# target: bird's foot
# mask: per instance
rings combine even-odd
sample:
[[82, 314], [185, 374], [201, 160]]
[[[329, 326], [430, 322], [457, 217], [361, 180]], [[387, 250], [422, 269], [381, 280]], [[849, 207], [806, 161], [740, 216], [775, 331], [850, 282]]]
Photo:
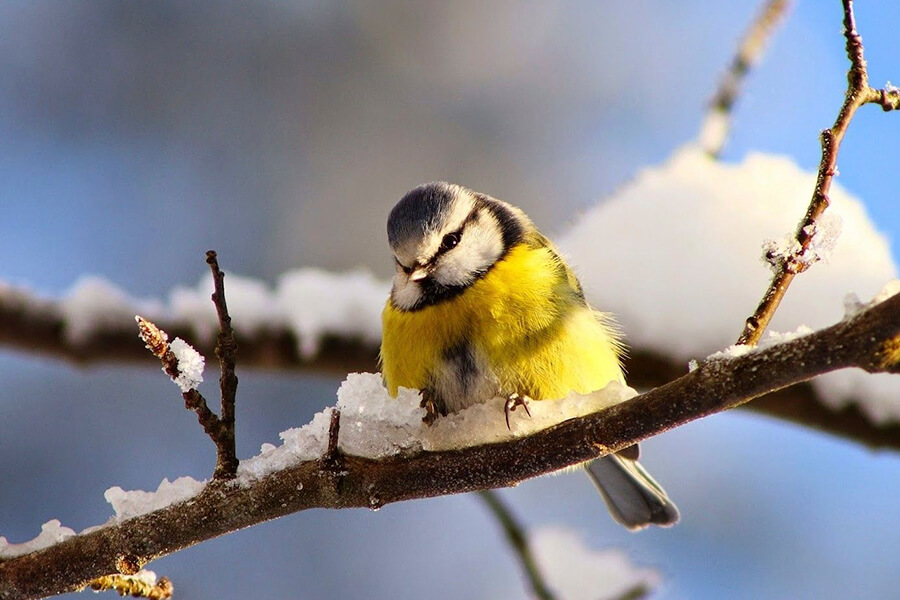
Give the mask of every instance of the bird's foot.
[[423, 392], [420, 407], [425, 408], [426, 413], [422, 420], [427, 426], [431, 426], [437, 418], [438, 412], [435, 402], [431, 395]]
[[529, 398], [525, 396], [521, 396], [517, 393], [513, 393], [509, 395], [508, 394], [504, 409], [507, 427], [511, 430], [510, 421], [510, 413], [516, 410], [517, 406], [522, 406], [530, 418], [531, 414], [527, 402]]

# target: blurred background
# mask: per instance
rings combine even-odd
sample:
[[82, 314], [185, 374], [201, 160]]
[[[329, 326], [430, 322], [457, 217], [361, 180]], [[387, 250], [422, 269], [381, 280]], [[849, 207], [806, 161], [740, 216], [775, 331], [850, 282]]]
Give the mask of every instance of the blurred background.
[[[0, 279], [59, 296], [83, 274], [99, 274], [137, 296], [163, 297], [175, 285], [193, 285], [205, 271], [203, 251], [215, 247], [226, 270], [272, 282], [285, 269], [303, 265], [342, 270], [364, 265], [385, 278], [392, 271], [383, 228], [387, 213], [402, 193], [422, 182], [445, 178], [518, 204], [551, 236], [617, 187], [697, 135], [708, 99], [758, 4], [738, 2], [511, 2], [213, 1], [69, 2], [26, 0], [0, 4]], [[613, 523], [586, 478], [577, 473], [528, 482], [502, 495], [528, 525], [563, 524], [576, 528], [595, 547], [621, 547], [636, 564], [658, 568], [665, 582], [656, 598], [895, 598], [900, 578], [894, 557], [900, 528], [900, 458], [752, 414], [732, 412], [693, 423], [645, 443], [644, 459], [682, 509], [683, 522], [673, 529], [630, 534]], [[214, 465], [214, 451], [173, 388], [148, 358], [146, 368], [113, 366], [84, 370], [0, 348], [0, 533], [14, 543], [29, 539], [52, 517], [77, 531], [107, 520], [106, 487], [155, 489], [162, 477], [207, 477]], [[379, 511], [309, 511], [228, 536], [154, 562], [150, 568], [175, 580], [177, 598], [525, 598], [518, 566], [477, 497], [459, 496], [388, 506]], [[810, 171], [819, 163], [818, 132], [833, 122], [846, 85], [840, 2], [798, 2], [748, 82], [724, 159], [738, 159], [750, 149], [789, 155]], [[865, 106], [852, 125], [839, 159], [840, 183], [865, 201], [873, 219], [895, 241], [900, 233], [900, 211], [896, 210], [898, 116]], [[242, 371], [237, 410], [239, 455], [247, 456], [333, 401], [338, 379]], [[880, 2], [856, 7], [873, 85], [900, 78], [896, 38], [900, 3]]]

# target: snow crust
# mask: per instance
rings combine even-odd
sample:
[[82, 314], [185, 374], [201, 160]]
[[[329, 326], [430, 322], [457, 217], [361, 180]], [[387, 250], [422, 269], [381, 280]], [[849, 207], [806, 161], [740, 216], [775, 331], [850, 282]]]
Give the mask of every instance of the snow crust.
[[596, 550], [588, 547], [579, 533], [570, 529], [556, 526], [544, 526], [530, 535], [530, 543], [538, 568], [545, 577], [547, 584], [560, 600], [612, 600], [625, 597], [626, 592], [640, 587], [652, 592], [660, 583], [660, 576], [655, 570], [635, 566], [624, 553], [616, 549]]
[[206, 483], [205, 481], [198, 481], [190, 477], [184, 476], [178, 478], [171, 482], [166, 478], [162, 481], [155, 492], [136, 490], [127, 491], [118, 486], [110, 487], [104, 494], [106, 501], [111, 504], [115, 512], [112, 522], [117, 523], [184, 501], [200, 493]]
[[[580, 277], [589, 300], [599, 309], [616, 314], [630, 345], [656, 351], [683, 362], [733, 344], [768, 285], [771, 274], [759, 259], [761, 242], [780, 232], [793, 231], [806, 209], [814, 187], [815, 174], [801, 170], [790, 158], [753, 153], [735, 165], [713, 160], [697, 147], [684, 147], [661, 165], [646, 169], [606, 201], [580, 216], [576, 224], [557, 241]], [[868, 299], [898, 275], [885, 237], [873, 226], [862, 203], [835, 182], [830, 192], [831, 204], [825, 214], [831, 214], [814, 238], [815, 258], [827, 259], [796, 278], [770, 325], [774, 330], [795, 331], [801, 324], [817, 329], [838, 322], [844, 315], [842, 299], [849, 291]], [[900, 419], [900, 378], [888, 379], [845, 370], [814, 380], [813, 384], [835, 409], [855, 401], [876, 422]]]
[[22, 543], [11, 543], [4, 537], [0, 535], [0, 559], [7, 559], [31, 553], [46, 548], [76, 535], [73, 529], [61, 525], [60, 520], [54, 519], [43, 524], [41, 528], [41, 533], [33, 539]]
[[[520, 408], [511, 414], [510, 429], [506, 425], [504, 407], [505, 399], [497, 398], [439, 419], [430, 427], [421, 422], [426, 412], [420, 405], [419, 391], [402, 388], [396, 398], [390, 397], [379, 374], [365, 373], [350, 373], [339, 389], [336, 407], [341, 411], [338, 443], [341, 450], [347, 454], [375, 458], [416, 450], [441, 451], [479, 444], [494, 443], [526, 436], [569, 419], [592, 413], [635, 396], [635, 390], [614, 382], [603, 389], [586, 395], [572, 394], [561, 400], [530, 401], [531, 418]], [[309, 424], [282, 432], [282, 446], [264, 444], [259, 455], [240, 462], [238, 480], [247, 483], [300, 461], [320, 458], [326, 452], [332, 407], [316, 414]]]
[[[813, 333], [813, 329], [805, 325], [801, 325], [795, 330], [791, 332], [780, 332], [768, 330], [756, 347], [740, 344], [731, 345], [722, 350], [713, 353], [707, 356], [705, 360], [716, 360], [736, 358], [748, 354], [752, 352], [770, 347], [774, 345], [787, 342], [809, 334]], [[694, 365], [689, 369], [692, 371], [700, 365]]]

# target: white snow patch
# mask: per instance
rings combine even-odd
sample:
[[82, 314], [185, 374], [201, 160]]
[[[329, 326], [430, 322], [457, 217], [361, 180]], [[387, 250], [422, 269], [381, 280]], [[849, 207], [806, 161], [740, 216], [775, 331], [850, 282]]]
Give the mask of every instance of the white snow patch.
[[[417, 390], [401, 388], [397, 398], [391, 398], [383, 384], [381, 374], [351, 373], [339, 388], [336, 408], [341, 410], [338, 446], [345, 454], [376, 458], [417, 450], [438, 451], [504, 441], [526, 436], [569, 419], [592, 413], [635, 396], [636, 391], [614, 382], [602, 390], [584, 395], [572, 394], [563, 400], [529, 401], [530, 418], [521, 407], [510, 416], [511, 431], [505, 423], [504, 399], [496, 398], [454, 414], [440, 418], [430, 427], [421, 422], [426, 412], [420, 405], [420, 396]], [[238, 470], [238, 481], [245, 484], [303, 461], [321, 458], [327, 449], [330, 420], [333, 409], [329, 407], [316, 414], [309, 424], [282, 432], [282, 445], [263, 444], [259, 455], [241, 461]]]
[[[306, 358], [313, 357], [318, 350], [322, 337], [330, 334], [362, 339], [375, 345], [380, 341], [381, 327], [381, 309], [389, 293], [389, 283], [377, 281], [371, 273], [360, 270], [339, 274], [330, 273], [319, 269], [306, 268], [288, 271], [280, 277], [274, 289], [261, 281], [228, 273], [225, 279], [225, 295], [235, 331], [251, 335], [265, 329], [288, 328], [297, 336], [300, 354]], [[200, 335], [210, 338], [217, 332], [218, 324], [215, 308], [210, 298], [214, 290], [211, 274], [203, 276], [194, 288], [177, 287], [171, 292], [169, 302], [172, 316], [185, 320], [194, 325]]]
[[169, 345], [170, 350], [172, 351], [178, 361], [178, 367], [179, 375], [173, 380], [183, 392], [187, 392], [192, 389], [196, 389], [199, 384], [203, 381], [203, 374], [205, 363], [204, 357], [185, 341], [176, 337]]
[[[630, 344], [685, 361], [731, 345], [769, 283], [771, 275], [757, 260], [759, 244], [775, 232], [792, 230], [806, 209], [815, 184], [815, 174], [803, 171], [789, 158], [752, 153], [737, 165], [712, 160], [699, 148], [685, 147], [660, 166], [646, 169], [609, 199], [584, 214], [558, 242], [580, 276], [587, 296], [598, 309], [615, 313]], [[885, 237], [872, 224], [862, 203], [835, 181], [830, 192], [831, 205], [826, 212], [839, 216], [843, 225], [839, 240], [836, 236], [837, 221], [832, 222], [822, 240], [835, 240], [830, 258], [796, 278], [770, 324], [774, 329], [790, 331], [803, 324], [819, 329], [843, 318], [841, 298], [850, 290], [865, 298], [875, 295], [887, 281], [898, 277]], [[839, 406], [857, 400], [871, 417], [880, 416], [900, 411], [900, 377], [891, 384], [874, 383], [881, 378], [855, 375], [840, 373], [812, 382]], [[842, 377], [852, 377], [842, 386], [833, 383]], [[852, 389], [852, 396], [838, 396]]]
[[329, 427], [332, 409], [328, 407], [315, 415], [311, 422], [301, 427], [289, 429], [278, 434], [283, 442], [279, 447], [267, 443], [262, 445], [260, 454], [241, 461], [238, 468], [237, 481], [245, 485], [274, 472], [284, 469], [302, 461], [314, 460], [323, 456], [327, 448]]
[[384, 385], [380, 374], [362, 373], [350, 373], [339, 389], [337, 407], [341, 412], [339, 447], [348, 454], [373, 457], [395, 454], [404, 450], [422, 448], [420, 437], [424, 429], [429, 429], [421, 422], [426, 410], [421, 408], [418, 391], [402, 388], [397, 398], [390, 397]]
[[431, 427], [421, 421], [426, 412], [420, 405], [420, 396], [417, 390], [401, 388], [397, 398], [391, 398], [383, 384], [380, 374], [362, 373], [349, 375], [340, 388], [338, 406], [341, 410], [340, 448], [349, 454], [371, 457], [380, 457], [411, 449], [438, 451], [467, 447], [478, 444], [496, 443], [526, 436], [569, 419], [593, 413], [637, 395], [633, 389], [614, 382], [602, 390], [583, 395], [573, 394], [559, 400], [530, 401], [528, 405], [531, 413], [530, 418], [521, 407], [511, 414], [509, 429], [505, 422], [504, 398], [496, 397], [484, 403], [474, 405], [460, 412], [438, 418]]
[[186, 500], [200, 493], [206, 483], [205, 481], [198, 481], [190, 477], [183, 476], [170, 483], [167, 478], [162, 481], [155, 492], [150, 492], [139, 490], [127, 491], [118, 486], [110, 487], [104, 494], [106, 501], [111, 504], [115, 512], [114, 522], [120, 522], [155, 511]]
[[316, 354], [323, 335], [335, 334], [351, 338], [358, 338], [373, 344], [381, 343], [381, 310], [389, 294], [390, 284], [378, 280], [368, 271], [355, 271], [342, 274], [335, 274], [315, 269], [304, 268], [287, 272], [279, 278], [276, 294], [276, 304], [289, 326], [297, 336], [301, 355], [308, 358]]
[[726, 111], [720, 110], [713, 110], [708, 112], [701, 126], [700, 133], [698, 137], [698, 144], [706, 153], [716, 153], [720, 151], [726, 140], [730, 130], [730, 116]]
[[[706, 360], [725, 360], [740, 357], [755, 351], [779, 344], [787, 342], [809, 334], [814, 332], [811, 328], [805, 325], [800, 325], [796, 330], [789, 332], [780, 332], [769, 330], [767, 332], [756, 346], [737, 344], [729, 346], [706, 357]], [[693, 371], [700, 365], [696, 365], [691, 368], [689, 364], [689, 370]], [[697, 363], [692, 360], [691, 363]]]
[[[262, 329], [279, 327], [285, 323], [277, 309], [273, 293], [265, 283], [259, 280], [226, 272], [224, 283], [226, 300], [234, 331], [251, 335]], [[188, 321], [196, 328], [198, 335], [211, 339], [218, 330], [218, 319], [215, 307], [211, 299], [214, 289], [214, 285], [211, 272], [202, 276], [196, 287], [190, 288], [179, 286], [170, 291], [169, 301], [170, 311], [173, 317]]]
[[54, 519], [43, 524], [41, 528], [41, 533], [33, 539], [22, 543], [9, 543], [5, 537], [0, 536], [0, 559], [6, 559], [24, 555], [46, 548], [76, 535], [74, 531], [70, 528], [62, 526], [60, 520]]
[[505, 423], [505, 399], [497, 397], [483, 404], [478, 404], [460, 412], [439, 419], [430, 427], [425, 428], [422, 435], [423, 447], [427, 450], [442, 450], [465, 447], [477, 444], [494, 443], [528, 436], [569, 419], [591, 414], [629, 399], [637, 395], [636, 390], [613, 381], [603, 389], [583, 395], [573, 393], [559, 400], [529, 401], [530, 418], [520, 406], [510, 416], [510, 430]]
[[546, 526], [538, 529], [530, 535], [530, 545], [538, 567], [545, 577], [547, 584], [560, 600], [611, 600], [624, 597], [627, 592], [640, 588], [651, 591], [660, 585], [660, 575], [654, 570], [635, 566], [622, 551], [615, 549], [596, 550], [588, 547], [580, 534], [570, 529], [557, 526]]
[[155, 586], [157, 582], [157, 575], [153, 570], [142, 569], [135, 574], [128, 576], [132, 579], [145, 584], [149, 586]]
[[95, 276], [84, 276], [77, 280], [59, 303], [59, 307], [64, 319], [66, 338], [76, 344], [85, 341], [92, 335], [105, 329], [120, 329], [123, 323], [130, 323], [135, 313], [153, 316], [161, 315], [163, 308], [162, 303], [155, 301], [134, 299], [113, 284], [102, 278]]

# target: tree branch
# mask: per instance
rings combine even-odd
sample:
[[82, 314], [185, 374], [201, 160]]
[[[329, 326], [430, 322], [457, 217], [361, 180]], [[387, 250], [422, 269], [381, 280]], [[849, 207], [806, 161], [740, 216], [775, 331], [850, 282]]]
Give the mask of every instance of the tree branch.
[[[64, 360], [77, 365], [146, 362], [146, 351], [134, 343], [133, 324], [129, 319], [93, 332], [76, 344], [65, 335], [65, 322], [57, 302], [38, 298], [25, 292], [0, 294], [0, 344]], [[316, 355], [305, 359], [297, 350], [298, 341], [294, 333], [286, 329], [259, 331], [253, 335], [235, 334], [236, 343], [240, 345], [242, 365], [246, 368], [283, 370], [342, 376], [349, 372], [371, 372], [377, 369], [378, 346], [358, 338], [330, 336], [324, 338]], [[749, 409], [873, 447], [900, 450], [900, 425], [875, 424], [853, 405], [837, 412], [825, 405], [816, 390], [810, 384], [800, 384], [759, 399], [747, 405]], [[630, 384], [640, 389], [661, 385], [684, 374], [687, 365], [670, 357], [633, 347], [624, 361]], [[191, 341], [202, 354], [209, 355], [215, 351], [211, 341], [197, 336], [195, 327], [185, 322], [158, 320], [161, 329]]]
[[507, 540], [514, 551], [530, 584], [534, 597], [540, 600], [555, 600], [554, 596], [545, 583], [529, 547], [528, 541], [523, 529], [507, 506], [502, 501], [497, 493], [492, 490], [483, 490], [478, 493], [485, 504], [502, 527]]
[[221, 408], [220, 415], [220, 432], [216, 439], [217, 453], [217, 461], [214, 477], [232, 478], [236, 475], [238, 464], [235, 442], [235, 402], [238, 379], [235, 373], [235, 354], [237, 347], [228, 311], [224, 289], [224, 274], [219, 268], [216, 251], [211, 250], [206, 253], [206, 260], [212, 272], [214, 291], [211, 298], [216, 308], [220, 328], [217, 336], [215, 355], [219, 359], [221, 372], [220, 379]]
[[762, 57], [766, 44], [778, 25], [782, 21], [790, 6], [790, 0], [768, 0], [745, 33], [728, 69], [721, 79], [713, 97], [701, 128], [700, 144], [704, 151], [715, 159], [719, 157], [728, 138], [730, 127], [731, 115], [736, 101], [740, 94], [743, 83], [748, 73]]
[[735, 407], [761, 395], [836, 369], [858, 367], [874, 373], [900, 371], [900, 293], [838, 324], [782, 344], [756, 350], [738, 358], [708, 361], [687, 375], [626, 402], [585, 417], [571, 419], [530, 436], [505, 442], [438, 452], [418, 451], [378, 458], [342, 455], [342, 477], [337, 487], [324, 459], [302, 462], [251, 482], [215, 480], [190, 500], [133, 519], [76, 536], [48, 548], [0, 563], [0, 600], [22, 600], [77, 590], [96, 578], [116, 571], [123, 557], [136, 566], [210, 538], [294, 512], [316, 507], [339, 508], [376, 506], [405, 500], [516, 485], [520, 481], [616, 452], [645, 439], [704, 416]]
[[808, 268], [812, 262], [806, 256], [816, 231], [817, 221], [830, 204], [829, 193], [832, 182], [837, 170], [836, 164], [840, 145], [852, 119], [858, 108], [868, 103], [880, 104], [885, 111], [896, 109], [900, 100], [900, 92], [893, 90], [877, 90], [869, 86], [861, 36], [856, 31], [852, 0], [842, 0], [844, 12], [844, 33], [846, 40], [846, 51], [851, 64], [848, 74], [848, 85], [844, 100], [834, 125], [821, 133], [822, 154], [815, 187], [808, 209], [795, 231], [796, 249], [778, 263], [776, 273], [753, 315], [747, 318], [744, 329], [738, 339], [737, 344], [753, 345], [757, 344], [795, 276]]

